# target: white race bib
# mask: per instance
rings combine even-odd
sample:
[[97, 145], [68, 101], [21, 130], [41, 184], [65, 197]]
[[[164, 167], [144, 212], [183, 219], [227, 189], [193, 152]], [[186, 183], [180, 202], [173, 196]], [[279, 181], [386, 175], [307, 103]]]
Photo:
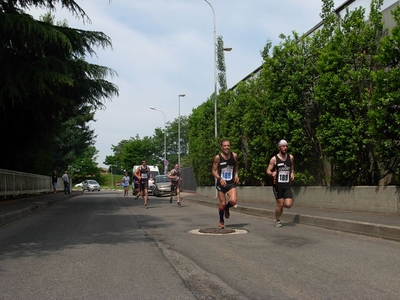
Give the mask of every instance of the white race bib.
[[278, 181], [280, 183], [288, 183], [289, 181], [289, 179], [290, 171], [281, 171], [279, 172]]
[[146, 173], [142, 173], [141, 176], [142, 179], [147, 179], [148, 178], [148, 174]]
[[228, 166], [225, 168], [221, 169], [221, 178], [225, 180], [226, 181], [232, 180], [233, 176], [233, 171], [234, 171], [232, 166]]

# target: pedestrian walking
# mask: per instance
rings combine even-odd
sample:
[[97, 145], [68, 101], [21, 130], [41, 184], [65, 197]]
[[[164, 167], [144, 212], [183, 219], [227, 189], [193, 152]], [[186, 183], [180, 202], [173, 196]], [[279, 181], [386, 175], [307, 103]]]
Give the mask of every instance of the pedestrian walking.
[[[238, 199], [236, 186], [239, 182], [238, 171], [238, 155], [234, 152], [230, 151], [231, 146], [229, 140], [226, 139], [221, 142], [221, 153], [215, 156], [212, 168], [212, 173], [217, 182], [216, 183], [216, 188], [218, 192], [218, 196], [220, 203], [218, 210], [219, 216], [219, 220], [218, 227], [221, 229], [225, 228], [224, 215], [227, 220], [230, 216], [230, 211], [228, 210], [236, 204]], [[227, 203], [226, 195], [228, 195], [229, 199]]]
[[57, 193], [57, 185], [58, 179], [56, 170], [54, 170], [52, 176], [52, 183], [53, 193]]
[[64, 186], [64, 193], [66, 194], [70, 194], [70, 179], [67, 171], [66, 170], [62, 176], [62, 178]]
[[280, 218], [283, 212], [283, 208], [291, 208], [293, 204], [293, 195], [291, 187], [291, 184], [294, 180], [294, 159], [293, 155], [287, 153], [288, 145], [287, 141], [282, 139], [278, 144], [279, 153], [271, 158], [268, 167], [266, 171], [267, 175], [271, 176], [273, 180], [273, 192], [276, 199], [277, 205], [275, 211], [275, 221], [274, 223], [275, 227], [282, 227], [282, 222], [281, 224]]

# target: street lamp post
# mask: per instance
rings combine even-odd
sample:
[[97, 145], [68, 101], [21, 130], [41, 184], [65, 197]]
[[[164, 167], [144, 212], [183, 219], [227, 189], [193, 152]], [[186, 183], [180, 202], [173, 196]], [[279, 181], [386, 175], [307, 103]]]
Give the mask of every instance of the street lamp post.
[[179, 100], [178, 115], [178, 162], [179, 168], [181, 167], [180, 163], [181, 147], [180, 130], [180, 122], [181, 124], [180, 115], [180, 99], [181, 97], [185, 97], [185, 94], [179, 94], [178, 96]]
[[[204, 0], [210, 7], [212, 11], [213, 15], [213, 25], [214, 29], [213, 36], [214, 58], [214, 118], [215, 138], [215, 142], [217, 142], [218, 135], [217, 108], [217, 46], [216, 25], [216, 17], [214, 9], [210, 2], [208, 0]], [[222, 50], [226, 51], [230, 51], [233, 49], [231, 48], [225, 48]], [[217, 180], [215, 178], [215, 185], [217, 184]], [[218, 194], [216, 189], [216, 191], [216, 198]]]
[[214, 41], [213, 40], [214, 52], [214, 119], [215, 135], [215, 139], [217, 139], [218, 128], [217, 127], [217, 51], [216, 47], [217, 43], [216, 34], [216, 18], [214, 9], [210, 2], [206, 0], [204, 0], [210, 7], [212, 11], [213, 15], [213, 19], [214, 33], [213, 37]]
[[155, 107], [150, 106], [150, 109], [158, 111], [162, 113], [164, 117], [164, 172], [165, 176], [167, 174], [166, 157], [166, 117], [164, 112], [155, 108]]
[[[217, 50], [216, 45], [217, 47], [216, 30], [216, 19], [215, 12], [212, 6], [209, 1], [205, 0], [204, 0], [210, 7], [212, 11], [213, 15], [213, 19], [214, 33], [213, 37], [214, 57], [214, 118], [215, 138], [215, 142], [217, 142], [218, 133], [217, 122]], [[215, 198], [219, 197], [218, 196], [218, 193], [216, 188], [216, 194]], [[217, 179], [215, 179], [215, 187], [217, 184]]]

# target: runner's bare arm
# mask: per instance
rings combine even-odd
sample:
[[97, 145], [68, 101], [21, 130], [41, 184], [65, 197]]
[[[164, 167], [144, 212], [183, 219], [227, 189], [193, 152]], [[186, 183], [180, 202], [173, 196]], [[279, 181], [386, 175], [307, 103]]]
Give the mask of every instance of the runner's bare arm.
[[220, 179], [220, 174], [218, 174], [219, 157], [219, 155], [216, 155], [213, 162], [212, 169], [212, 174], [216, 179]]
[[238, 170], [239, 166], [238, 168], [238, 157], [237, 153], [233, 153], [234, 157], [236, 163], [234, 173], [234, 183], [237, 184], [239, 183]]
[[294, 156], [292, 155], [290, 155], [290, 157], [292, 164], [292, 168], [290, 176], [291, 178], [290, 177], [291, 182], [294, 181]]
[[272, 172], [273, 173], [275, 168], [276, 160], [275, 156], [273, 156], [270, 161], [267, 169], [266, 172], [267, 175], [272, 177], [273, 176]]

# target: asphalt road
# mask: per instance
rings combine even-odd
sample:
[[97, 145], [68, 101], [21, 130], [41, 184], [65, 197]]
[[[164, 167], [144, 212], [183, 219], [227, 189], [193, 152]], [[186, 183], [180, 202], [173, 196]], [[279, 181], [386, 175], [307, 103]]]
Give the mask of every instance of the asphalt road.
[[149, 199], [149, 209], [143, 209], [141, 200], [136, 200], [131, 196], [125, 198], [121, 192], [102, 191], [85, 193], [23, 219], [18, 220], [0, 228], [0, 299], [395, 299], [399, 299], [400, 291], [398, 271], [400, 267], [400, 248], [398, 242], [328, 230], [315, 227], [291, 223], [281, 228], [273, 228], [271, 220], [260, 217], [231, 212], [231, 218], [226, 221], [227, 229], [233, 229], [242, 234], [197, 234], [198, 230], [216, 229], [218, 218], [216, 209], [199, 205], [184, 203], [179, 207], [174, 203], [170, 204], [167, 197]]

